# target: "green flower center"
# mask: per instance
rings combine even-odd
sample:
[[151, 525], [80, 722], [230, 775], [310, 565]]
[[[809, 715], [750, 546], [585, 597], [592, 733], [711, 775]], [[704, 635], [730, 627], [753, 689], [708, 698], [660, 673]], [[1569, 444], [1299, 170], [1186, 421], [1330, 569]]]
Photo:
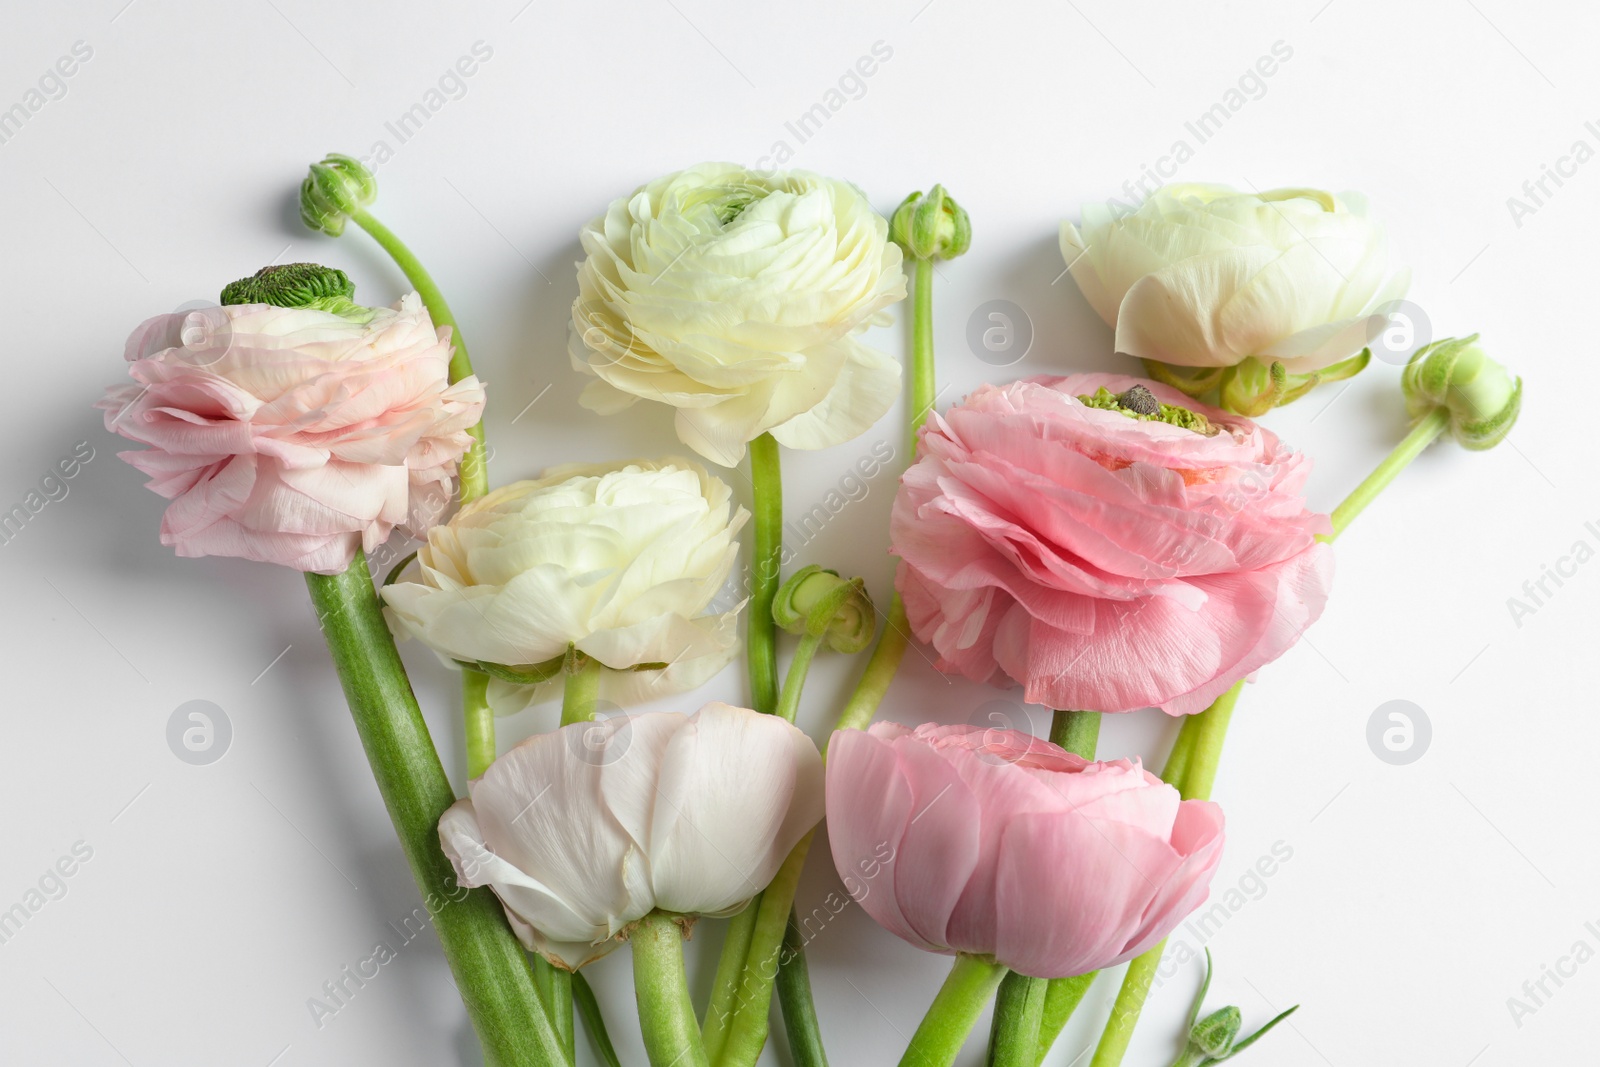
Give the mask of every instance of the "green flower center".
[[1110, 411], [1141, 421], [1161, 422], [1207, 436], [1213, 436], [1220, 431], [1203, 415], [1183, 407], [1160, 402], [1148, 388], [1142, 385], [1134, 385], [1119, 395], [1102, 386], [1094, 395], [1081, 395], [1076, 398], [1088, 407], [1099, 410]]

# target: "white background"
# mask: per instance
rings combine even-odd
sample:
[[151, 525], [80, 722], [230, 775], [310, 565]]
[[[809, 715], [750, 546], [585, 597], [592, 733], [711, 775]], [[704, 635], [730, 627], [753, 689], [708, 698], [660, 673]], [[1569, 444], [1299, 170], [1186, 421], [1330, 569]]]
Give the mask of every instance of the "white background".
[[[1475, 331], [1529, 382], [1522, 424], [1496, 452], [1433, 448], [1341, 540], [1333, 603], [1299, 646], [1263, 671], [1240, 705], [1216, 792], [1229, 814], [1229, 853], [1214, 885], [1253, 894], [1208, 941], [1220, 964], [1211, 1004], [1238, 1003], [1252, 1022], [1296, 1001], [1305, 1007], [1245, 1061], [1289, 1067], [1569, 1063], [1591, 1054], [1600, 963], [1585, 962], [1537, 1005], [1521, 989], [1583, 943], [1600, 950], [1600, 875], [1593, 821], [1598, 563], [1585, 563], [1518, 625], [1506, 602], [1581, 541], [1600, 548], [1593, 468], [1595, 246], [1600, 163], [1590, 161], [1517, 225], [1505, 202], [1582, 140], [1598, 148], [1593, 9], [1498, 0], [1024, 4], [947, 0], [766, 6], [709, 0], [438, 4], [107, 0], [10, 6], [0, 44], [0, 110], [18, 101], [79, 40], [94, 54], [0, 151], [0, 287], [8, 377], [0, 465], [0, 511], [12, 506], [82, 440], [96, 457], [0, 554], [6, 719], [0, 754], [0, 910], [20, 900], [76, 841], [94, 855], [0, 952], [0, 1061], [21, 1064], [475, 1064], [476, 1048], [432, 935], [416, 941], [319, 1030], [305, 1003], [419, 903], [364, 762], [297, 575], [231, 559], [177, 560], [155, 538], [162, 504], [122, 462], [90, 403], [120, 375], [128, 330], [272, 261], [318, 260], [350, 270], [372, 304], [398, 296], [401, 276], [360, 232], [332, 241], [301, 228], [293, 204], [304, 166], [330, 150], [364, 154], [389, 141], [376, 212], [415, 247], [451, 298], [491, 392], [488, 426], [498, 481], [555, 463], [675, 451], [665, 408], [604, 420], [581, 410], [563, 347], [580, 223], [644, 180], [706, 158], [758, 163], [786, 140], [796, 165], [852, 178], [886, 211], [908, 192], [942, 180], [972, 212], [972, 252], [940, 269], [936, 310], [943, 405], [982, 380], [1126, 365], [1062, 268], [1055, 230], [1082, 202], [1114, 195], [1182, 138], [1196, 150], [1181, 179], [1362, 189], [1390, 224], [1437, 336]], [[893, 1063], [947, 969], [848, 909], [812, 943], [810, 966], [834, 1064]], [[1311, 503], [1330, 509], [1405, 431], [1396, 368], [1377, 362], [1351, 386], [1325, 387], [1265, 421], [1316, 459]], [[893, 477], [883, 474], [797, 557], [865, 575], [887, 604], [886, 522]], [[941, 678], [913, 651], [883, 710], [900, 721], [980, 721], [1015, 695]], [[898, 408], [859, 441], [786, 461], [789, 510], [809, 509], [876, 440], [901, 441]], [[1023, 307], [1036, 335], [1025, 361], [999, 369], [977, 360], [964, 339], [972, 310], [994, 298]], [[1189, 964], [1156, 989], [1127, 1064], [1160, 1067], [1170, 1061], [1199, 967]], [[202, 768], [175, 759], [164, 733], [174, 708], [199, 698], [224, 708], [234, 734], [224, 759]], [[1367, 719], [1390, 699], [1413, 700], [1432, 720], [1432, 747], [1413, 765], [1389, 766], [1368, 749]], [[461, 783], [452, 679], [415, 644], [405, 650], [448, 768]], [[403, 146], [386, 129], [480, 40], [493, 57]], [[1206, 144], [1185, 129], [1280, 40], [1294, 54]], [[786, 128], [880, 40], [893, 56], [803, 145]], [[632, 1024], [626, 951], [592, 968], [626, 1062], [643, 1062]], [[1102, 753], [1163, 756], [1172, 727], [1153, 711], [1107, 722]], [[801, 722], [819, 737], [856, 668], [826, 661], [814, 676]], [[1050, 1062], [1072, 1063], [1101, 1023], [1116, 982], [1101, 980]], [[699, 929], [690, 974], [703, 998], [722, 924]], [[820, 845], [801, 889], [803, 911], [838, 886]], [[1279, 841], [1293, 856], [1258, 887], [1245, 873]], [[678, 706], [743, 695], [735, 670]], [[502, 723], [503, 743], [550, 725], [549, 710]], [[978, 1063], [985, 1019], [963, 1062]], [[1514, 1021], [1510, 996], [1537, 1009]], [[876, 341], [901, 351], [898, 325]]]

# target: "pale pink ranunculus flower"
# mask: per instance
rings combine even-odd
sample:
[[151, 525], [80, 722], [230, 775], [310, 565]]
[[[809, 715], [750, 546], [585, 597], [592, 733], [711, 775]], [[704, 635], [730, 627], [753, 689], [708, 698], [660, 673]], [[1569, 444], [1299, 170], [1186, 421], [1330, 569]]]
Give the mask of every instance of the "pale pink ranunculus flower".
[[1181, 800], [1179, 792], [1131, 761], [1092, 762], [1022, 732], [965, 726], [906, 726], [884, 721], [865, 731], [839, 731], [831, 738], [826, 769], [826, 818], [834, 863], [853, 897], [879, 924], [908, 942], [931, 952], [985, 955], [1024, 975], [1049, 979], [1082, 974], [1123, 963], [1153, 946], [1205, 900], [1224, 845], [1222, 809], [1209, 801]]
[[162, 520], [161, 539], [181, 556], [236, 556], [329, 575], [346, 569], [359, 546], [371, 551], [403, 523], [419, 533], [441, 519], [459, 459], [470, 444], [468, 429], [479, 419], [486, 397], [475, 376], [449, 383], [450, 328], [436, 328], [415, 293], [388, 309], [376, 309], [366, 321], [317, 310], [244, 303], [150, 318], [130, 335], [125, 354], [133, 383], [112, 388], [98, 404], [108, 429], [151, 448], [119, 455], [150, 477], [149, 488], [171, 501]]
[[[1173, 715], [1200, 712], [1235, 683], [1288, 650], [1323, 610], [1332, 576], [1332, 549], [1315, 538], [1331, 529], [1327, 517], [1307, 510], [1302, 493], [1310, 462], [1253, 421], [1201, 405], [1156, 382], [1111, 374], [1078, 374], [983, 387], [927, 426], [891, 510], [892, 550], [903, 560], [896, 579], [914, 634], [937, 649], [940, 669], [981, 681], [1021, 683], [1028, 701], [1062, 709], [1119, 712], [1155, 705]], [[1119, 395], [1140, 384], [1162, 403], [1186, 407], [1210, 420], [1214, 434], [1092, 407], [1077, 399], [1104, 388]]]
[[823, 816], [823, 762], [812, 740], [781, 717], [711, 702], [692, 715], [664, 712], [615, 715], [534, 735], [497, 759], [439, 821], [440, 840], [462, 886], [492, 888], [523, 943], [565, 969], [573, 970], [612, 951], [630, 926], [655, 909], [694, 915], [730, 915], [767, 886], [793, 847]]

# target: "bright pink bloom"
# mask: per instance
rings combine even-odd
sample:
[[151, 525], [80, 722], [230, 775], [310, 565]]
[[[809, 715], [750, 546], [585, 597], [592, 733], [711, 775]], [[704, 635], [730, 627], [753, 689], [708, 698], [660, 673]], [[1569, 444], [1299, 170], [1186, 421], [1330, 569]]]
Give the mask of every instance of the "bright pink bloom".
[[404, 522], [420, 533], [439, 519], [450, 496], [452, 478], [485, 402], [484, 390], [475, 377], [449, 384], [450, 328], [436, 329], [415, 293], [364, 323], [322, 311], [251, 304], [158, 316], [142, 324], [129, 338], [125, 354], [134, 384], [112, 388], [101, 402], [107, 428], [152, 448], [119, 455], [150, 477], [149, 488], [172, 501], [163, 518], [160, 540], [183, 556], [239, 556], [311, 572], [338, 573], [349, 565], [358, 546], [371, 550]]
[[[1332, 574], [1332, 551], [1314, 538], [1330, 529], [1326, 516], [1306, 510], [1302, 492], [1310, 462], [1248, 419], [1200, 405], [1157, 383], [1118, 375], [1082, 374], [983, 387], [948, 412], [931, 418], [892, 509], [892, 550], [904, 560], [896, 579], [914, 633], [939, 651], [939, 668], [984, 682], [1004, 675], [1025, 686], [1026, 700], [1056, 708], [1116, 712], [1157, 705], [1172, 715], [1199, 712], [1237, 681], [1284, 653], [1322, 612]], [[1118, 395], [1137, 383], [1161, 400], [1203, 414], [1218, 431], [1214, 435], [1088, 406], [1076, 398], [1106, 388]]]
[[826, 767], [826, 817], [834, 862], [852, 895], [879, 924], [912, 944], [933, 952], [984, 954], [1025, 975], [1050, 978], [1082, 974], [1126, 961], [1156, 944], [1205, 899], [1223, 847], [1223, 812], [1210, 801], [1180, 801], [1179, 792], [1128, 760], [1093, 763], [1023, 733], [964, 726], [905, 728], [885, 721], [866, 730], [834, 733]]

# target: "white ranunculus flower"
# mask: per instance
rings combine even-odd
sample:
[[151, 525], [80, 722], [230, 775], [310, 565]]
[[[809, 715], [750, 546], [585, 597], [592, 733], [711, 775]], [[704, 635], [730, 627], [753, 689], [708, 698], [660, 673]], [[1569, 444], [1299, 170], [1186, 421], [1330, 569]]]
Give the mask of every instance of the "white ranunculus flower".
[[533, 736], [496, 760], [439, 822], [440, 838], [463, 886], [491, 886], [525, 945], [572, 970], [614, 949], [617, 933], [655, 909], [694, 915], [730, 914], [766, 887], [793, 846], [823, 815], [822, 759], [807, 735], [778, 717], [713, 702], [691, 716], [664, 712], [613, 716]]
[[[722, 613], [704, 613], [730, 575], [738, 550], [737, 535], [749, 514], [733, 502], [730, 487], [695, 463], [681, 459], [554, 467], [541, 478], [507, 485], [467, 505], [447, 523], [431, 530], [416, 559], [416, 578], [388, 585], [381, 591], [397, 630], [419, 639], [450, 660], [488, 665], [496, 676], [490, 700], [501, 713], [519, 710], [535, 697], [534, 687], [506, 680], [517, 674], [532, 675], [572, 647], [605, 665], [602, 693], [619, 704], [700, 685], [727, 664], [737, 653], [736, 608]], [[665, 668], [632, 671], [641, 664], [667, 664]]]
[[1060, 248], [1083, 295], [1114, 331], [1117, 352], [1175, 366], [1209, 368], [1231, 367], [1253, 356], [1262, 364], [1281, 362], [1290, 374], [1308, 374], [1357, 355], [1386, 322], [1376, 309], [1406, 292], [1408, 272], [1392, 272], [1384, 229], [1368, 215], [1363, 197], [1292, 188], [1249, 195], [1220, 185], [1182, 184], [1163, 187], [1132, 212], [1115, 212], [1104, 205], [1085, 205], [1081, 229], [1063, 221]]
[[573, 306], [570, 352], [575, 368], [599, 378], [583, 392], [584, 405], [608, 414], [644, 398], [674, 405], [679, 438], [714, 463], [737, 464], [748, 442], [768, 431], [783, 445], [803, 450], [828, 447], [855, 438], [887, 411], [899, 393], [899, 364], [862, 343], [857, 336], [883, 309], [906, 295], [899, 247], [887, 240], [887, 223], [851, 184], [800, 171], [772, 174], [726, 164], [703, 164], [656, 180], [614, 203], [579, 233], [586, 256], [578, 268], [579, 294]]

